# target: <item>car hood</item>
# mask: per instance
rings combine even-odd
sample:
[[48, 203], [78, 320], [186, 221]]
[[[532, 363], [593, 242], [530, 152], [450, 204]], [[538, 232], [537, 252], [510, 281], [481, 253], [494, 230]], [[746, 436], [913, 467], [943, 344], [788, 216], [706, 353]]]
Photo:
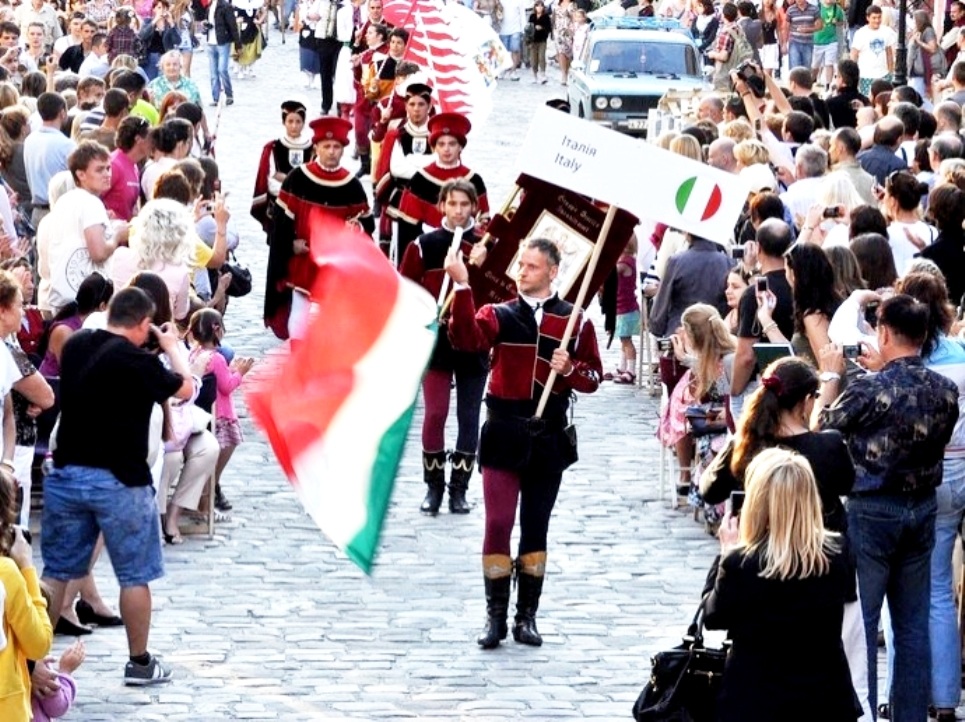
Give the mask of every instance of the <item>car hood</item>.
[[681, 76], [673, 79], [641, 74], [636, 77], [621, 77], [610, 74], [597, 74], [592, 77], [586, 76], [587, 86], [591, 94], [602, 93], [617, 95], [662, 95], [671, 90], [703, 89], [707, 86], [702, 79], [691, 76]]

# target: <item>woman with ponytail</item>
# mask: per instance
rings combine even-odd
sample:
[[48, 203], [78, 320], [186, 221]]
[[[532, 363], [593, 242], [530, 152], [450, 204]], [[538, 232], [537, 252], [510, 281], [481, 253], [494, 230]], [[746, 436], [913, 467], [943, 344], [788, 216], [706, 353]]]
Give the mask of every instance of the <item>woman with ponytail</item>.
[[846, 531], [846, 518], [840, 496], [847, 494], [853, 485], [855, 476], [854, 467], [841, 433], [830, 431], [811, 432], [809, 421], [813, 404], [819, 388], [817, 373], [807, 362], [797, 357], [787, 357], [774, 362], [764, 372], [760, 386], [751, 396], [737, 424], [736, 434], [700, 479], [700, 491], [706, 503], [715, 504], [724, 502], [733, 490], [743, 490], [746, 469], [755, 456], [765, 449], [780, 446], [797, 452], [811, 462], [822, 503], [825, 527], [831, 531], [842, 532]]
[[[678, 495], [689, 495], [691, 482], [690, 467], [694, 457], [694, 441], [687, 426], [686, 414], [689, 408], [698, 405], [720, 410], [720, 422], [723, 418], [729, 387], [724, 371], [723, 357], [735, 351], [735, 342], [718, 311], [708, 304], [694, 304], [687, 308], [681, 317], [681, 333], [671, 336], [675, 356], [689, 368], [671, 393], [669, 401], [663, 410], [657, 436], [663, 445], [675, 448], [682, 475], [678, 483]], [[714, 451], [716, 439], [708, 437], [708, 445], [703, 451]]]
[[[734, 490], [743, 490], [752, 462], [766, 450], [778, 447], [796, 452], [809, 462], [816, 482], [825, 530], [842, 534], [842, 544], [846, 545], [847, 520], [840, 497], [849, 493], [855, 481], [855, 469], [842, 435], [834, 431], [810, 431], [810, 419], [819, 384], [817, 372], [800, 357], [787, 357], [774, 362], [765, 369], [759, 386], [751, 396], [738, 423], [736, 434], [700, 478], [700, 492], [707, 503], [722, 503]], [[872, 719], [868, 700], [867, 655], [864, 627], [856, 592], [853, 588], [845, 601], [842, 641], [852, 675], [852, 683], [862, 706], [861, 722]]]

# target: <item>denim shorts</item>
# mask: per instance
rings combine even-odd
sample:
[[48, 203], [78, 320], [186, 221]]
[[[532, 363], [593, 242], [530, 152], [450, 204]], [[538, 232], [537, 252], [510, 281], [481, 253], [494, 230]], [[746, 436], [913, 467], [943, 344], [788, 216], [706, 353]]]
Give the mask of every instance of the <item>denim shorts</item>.
[[41, 548], [44, 565], [43, 576], [63, 581], [82, 578], [87, 575], [98, 534], [103, 531], [106, 546], [118, 583], [122, 588], [145, 585], [163, 576], [164, 570], [160, 538], [160, 527], [153, 486], [127, 487], [106, 469], [76, 466], [54, 469], [44, 480], [44, 501]]
[[517, 33], [509, 35], [499, 35], [500, 40], [503, 44], [508, 52], [520, 52], [522, 47], [522, 33]]

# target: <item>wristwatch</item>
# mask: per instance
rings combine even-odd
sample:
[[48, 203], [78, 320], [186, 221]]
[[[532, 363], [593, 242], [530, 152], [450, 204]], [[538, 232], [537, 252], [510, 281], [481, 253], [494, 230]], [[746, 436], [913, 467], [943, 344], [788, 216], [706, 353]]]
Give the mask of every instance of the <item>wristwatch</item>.
[[838, 381], [841, 379], [841, 375], [839, 373], [831, 371], [824, 371], [819, 376], [819, 380], [821, 383], [825, 383], [833, 381]]

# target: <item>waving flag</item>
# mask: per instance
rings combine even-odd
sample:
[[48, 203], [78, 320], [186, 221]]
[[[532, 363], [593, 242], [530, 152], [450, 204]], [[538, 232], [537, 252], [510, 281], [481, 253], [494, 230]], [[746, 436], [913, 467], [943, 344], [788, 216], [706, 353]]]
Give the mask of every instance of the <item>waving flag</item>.
[[445, 3], [441, 0], [385, 0], [384, 15], [387, 21], [410, 32], [405, 58], [425, 69], [434, 88], [442, 111], [464, 113], [478, 126], [485, 120], [492, 108], [492, 92], [496, 89], [496, 76], [512, 67], [512, 59], [494, 31], [484, 20], [459, 2]]
[[311, 251], [320, 268], [311, 293], [314, 302], [305, 338], [294, 350], [254, 379], [246, 397], [255, 421], [263, 428], [280, 463], [305, 508], [321, 529], [366, 573], [370, 573], [420, 383], [435, 342], [436, 301], [419, 286], [399, 276], [370, 238], [319, 211], [312, 223]]

